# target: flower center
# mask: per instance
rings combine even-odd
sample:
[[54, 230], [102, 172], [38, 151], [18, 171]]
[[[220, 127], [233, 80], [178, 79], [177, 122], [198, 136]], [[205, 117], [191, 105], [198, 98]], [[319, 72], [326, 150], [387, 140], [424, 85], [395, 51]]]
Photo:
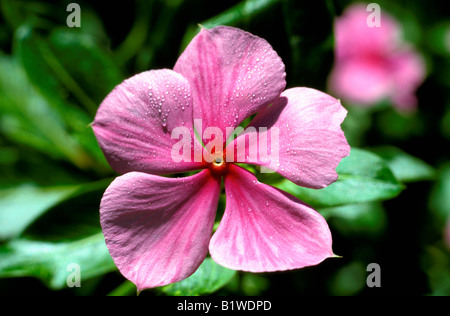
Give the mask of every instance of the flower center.
[[226, 165], [227, 165], [225, 157], [225, 152], [220, 152], [212, 154], [213, 158], [211, 163], [210, 164], [210, 168], [214, 173], [219, 174], [223, 174], [223, 173], [226, 169]]
[[213, 160], [212, 164], [216, 167], [220, 167], [226, 162], [223, 159], [223, 157], [217, 157]]

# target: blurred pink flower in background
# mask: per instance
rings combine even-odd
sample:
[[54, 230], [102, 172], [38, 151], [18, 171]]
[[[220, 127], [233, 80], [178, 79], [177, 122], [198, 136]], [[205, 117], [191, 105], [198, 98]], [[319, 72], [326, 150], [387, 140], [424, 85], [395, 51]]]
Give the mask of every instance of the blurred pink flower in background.
[[425, 65], [422, 56], [410, 45], [402, 40], [402, 30], [398, 22], [381, 8], [380, 23], [379, 27], [375, 26], [370, 27], [368, 23], [371, 13], [365, 4], [356, 3], [347, 8], [343, 14], [335, 20], [335, 64], [329, 79], [329, 87], [330, 91], [347, 102], [364, 106], [372, 106], [381, 101], [388, 100], [400, 111], [413, 111], [417, 106], [417, 99], [415, 93], [424, 80], [426, 71]]

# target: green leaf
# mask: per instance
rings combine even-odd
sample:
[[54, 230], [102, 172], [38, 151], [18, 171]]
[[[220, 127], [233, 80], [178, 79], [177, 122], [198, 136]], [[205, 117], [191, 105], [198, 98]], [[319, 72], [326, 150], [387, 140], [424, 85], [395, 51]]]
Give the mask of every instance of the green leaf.
[[66, 200], [76, 197], [88, 192], [106, 188], [111, 181], [110, 178], [87, 184], [70, 185], [50, 187], [39, 187], [31, 183], [21, 184], [4, 188], [0, 188], [0, 240], [10, 239], [18, 236], [33, 222], [51, 208]]
[[[0, 73], [0, 101], [2, 105], [2, 112], [0, 112], [0, 131], [12, 141], [30, 146], [54, 158], [61, 159], [65, 159], [80, 168], [86, 168], [94, 166], [94, 161], [79, 144], [75, 137], [69, 132], [63, 118], [30, 83], [17, 61], [13, 58], [6, 56], [0, 54], [0, 67], [2, 70]], [[85, 124], [84, 130], [92, 133]], [[76, 116], [71, 119], [76, 121]]]
[[[297, 197], [303, 201], [315, 207], [327, 207], [390, 199], [398, 195], [403, 190], [403, 185], [399, 183], [384, 160], [376, 155], [365, 150], [352, 148], [350, 155], [342, 160], [336, 170], [339, 176], [338, 180], [334, 183], [325, 188], [319, 190], [306, 188], [297, 185], [288, 180], [274, 174], [262, 178], [260, 173], [259, 177], [261, 182], [266, 182]], [[270, 177], [276, 178], [270, 182]]]
[[[149, 37], [151, 38], [150, 42], [154, 45], [160, 44], [160, 42], [156, 43], [155, 38], [161, 36], [164, 42], [167, 38], [166, 33], [172, 31], [170, 24], [163, 27], [157, 24], [154, 28], [150, 27], [152, 20], [152, 14], [155, 11], [153, 5], [155, 1], [152, 0], [148, 1], [137, 1], [135, 11], [136, 9], [136, 14], [133, 25], [124, 41], [115, 49], [114, 58], [119, 65], [123, 65], [134, 56], [143, 51], [143, 47], [146, 41]], [[172, 22], [170, 16], [167, 15], [168, 7], [166, 2], [166, 6], [162, 10], [162, 12], [158, 12], [158, 17], [166, 23]], [[151, 29], [158, 29], [158, 32], [150, 32]], [[154, 48], [150, 48], [151, 51]]]
[[340, 231], [341, 234], [346, 236], [367, 235], [372, 235], [370, 236], [378, 235], [383, 232], [387, 222], [385, 212], [380, 202], [369, 202], [363, 203], [345, 205], [320, 209], [318, 209], [319, 213], [336, 229]]
[[100, 46], [90, 35], [85, 33], [80, 29], [75, 29], [62, 28], [53, 30], [49, 37], [49, 46], [58, 62], [65, 71], [76, 84], [81, 91], [75, 90], [79, 94], [81, 99], [88, 97], [93, 99], [85, 102], [95, 102], [94, 113], [100, 103], [112, 89], [124, 79], [120, 70], [114, 62], [110, 52]]
[[103, 235], [99, 233], [80, 240], [69, 242], [55, 243], [24, 239], [16, 239], [0, 247], [0, 277], [35, 277], [40, 279], [48, 286], [53, 289], [62, 289], [67, 287], [67, 279], [72, 272], [70, 269], [70, 264], [76, 264], [80, 266], [81, 287], [83, 281], [89, 278], [107, 273], [115, 270], [116, 268], [110, 256], [105, 244]]
[[77, 146], [81, 146], [95, 160], [96, 166], [90, 166], [95, 170], [106, 170], [110, 169], [96, 141], [93, 133], [89, 125], [92, 121], [100, 103], [113, 88], [123, 80], [121, 72], [114, 62], [109, 51], [97, 42], [93, 36], [79, 29], [54, 29], [46, 39], [30, 22], [21, 26], [16, 32], [13, 52], [20, 62], [29, 80], [36, 90], [42, 95], [51, 111], [60, 118], [64, 129], [71, 135]]
[[[276, 3], [281, 2], [278, 0], [247, 0], [241, 2], [238, 4], [209, 19], [199, 23], [202, 27], [207, 28], [212, 28], [221, 25], [235, 25], [239, 22], [246, 18], [252, 17], [269, 8]], [[183, 50], [189, 43], [192, 39], [199, 31], [198, 25], [192, 26], [189, 27], [184, 36], [181, 49]]]
[[236, 271], [225, 268], [217, 264], [210, 258], [206, 258], [197, 271], [187, 279], [160, 288], [163, 293], [172, 296], [193, 296], [204, 295], [213, 293], [228, 283], [236, 273]]
[[450, 164], [448, 163], [439, 168], [439, 176], [437, 181], [435, 184], [430, 196], [429, 204], [431, 209], [438, 215], [442, 223], [447, 220], [450, 216]]
[[258, 14], [262, 11], [267, 9], [271, 6], [280, 1], [278, 0], [247, 0], [243, 1], [229, 9], [201, 23], [202, 26], [206, 28], [210, 28], [221, 25], [227, 25], [234, 24], [240, 21], [245, 18], [249, 18]]
[[392, 171], [397, 180], [401, 182], [410, 182], [424, 180], [429, 180], [434, 178], [435, 174], [434, 168], [418, 158], [414, 157], [395, 147], [389, 146], [382, 147], [372, 148], [370, 150], [387, 161], [388, 165]]
[[257, 274], [249, 273], [243, 273], [242, 275], [241, 284], [242, 292], [247, 296], [257, 296], [262, 295], [264, 291], [268, 289], [270, 286], [270, 282], [268, 279], [263, 276]]
[[450, 22], [446, 21], [447, 22], [440, 22], [436, 25], [432, 27], [428, 30], [427, 43], [430, 48], [435, 52], [442, 55], [442, 56], [446, 57], [450, 56]]
[[[448, 139], [450, 139], [450, 100], [448, 100], [447, 103], [446, 109], [441, 121], [441, 130], [443, 135]], [[450, 72], [450, 64], [448, 68], [449, 70], [449, 74]]]
[[422, 135], [425, 131], [424, 121], [422, 119], [417, 113], [401, 113], [397, 111], [392, 107], [388, 109], [379, 113], [375, 118], [374, 124], [377, 128], [379, 133], [383, 134], [390, 139], [394, 139], [405, 140], [415, 135]]
[[137, 293], [137, 288], [135, 284], [128, 280], [124, 282], [108, 294], [107, 296], [125, 296], [136, 295]]
[[358, 261], [354, 261], [349, 264], [340, 268], [333, 276], [330, 283], [330, 291], [332, 295], [343, 296], [347, 296], [354, 295], [361, 291], [366, 285], [366, 281], [367, 273], [364, 265]]
[[70, 107], [74, 112], [76, 108], [63, 101], [68, 99], [69, 94], [73, 94], [89, 113], [94, 115], [98, 106], [67, 71], [62, 63], [51, 49], [48, 42], [44, 36], [40, 35], [30, 22], [21, 26], [17, 31], [15, 35], [15, 45], [14, 53], [20, 60], [31, 82], [56, 110], [62, 113], [61, 109]]
[[74, 193], [78, 186], [72, 186], [56, 188], [40, 188], [30, 184], [23, 184], [18, 186], [6, 189], [0, 189], [0, 240], [9, 239], [19, 235], [38, 217], [47, 210]]
[[372, 124], [372, 110], [364, 107], [356, 106], [347, 106], [348, 113], [346, 117], [341, 126], [345, 134], [347, 140], [351, 147], [355, 146], [357, 147], [364, 143], [366, 137], [366, 133], [370, 128]]
[[[334, 46], [334, 38], [332, 32], [334, 15], [330, 6], [330, 1], [306, 1], [282, 0], [283, 17], [279, 21], [284, 27], [290, 46], [290, 59], [286, 59], [288, 73], [291, 78], [295, 78], [295, 83], [290, 80], [290, 85], [301, 86], [310, 86], [320, 90], [325, 90], [326, 78], [329, 74], [334, 58], [333, 50]], [[311, 30], [314, 30], [314, 36], [311, 36]]]
[[15, 29], [19, 28], [26, 20], [33, 19], [37, 23], [44, 26], [48, 26], [49, 24], [48, 18], [53, 17], [55, 12], [51, 12], [51, 4], [45, 2], [31, 1], [5, 0], [0, 1], [2, 16], [9, 26]]
[[424, 251], [422, 258], [422, 269], [428, 276], [430, 291], [429, 295], [438, 296], [448, 296], [450, 293], [450, 252], [447, 248], [443, 248], [435, 245], [428, 245]]

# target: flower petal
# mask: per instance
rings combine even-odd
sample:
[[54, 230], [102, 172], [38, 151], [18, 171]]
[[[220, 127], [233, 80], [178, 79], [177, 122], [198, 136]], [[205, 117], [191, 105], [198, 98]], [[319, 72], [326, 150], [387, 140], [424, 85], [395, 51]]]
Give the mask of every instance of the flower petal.
[[[245, 162], [269, 167], [298, 185], [311, 188], [323, 188], [337, 180], [338, 175], [335, 170], [342, 158], [348, 156], [350, 149], [340, 125], [345, 117], [347, 112], [340, 102], [327, 94], [308, 88], [294, 88], [287, 90], [269, 107], [258, 113], [249, 126], [255, 129], [247, 128], [236, 140], [227, 147], [227, 151], [244, 137], [248, 137], [252, 140], [259, 140], [246, 142], [248, 152], [258, 152], [258, 159], [254, 160], [251, 155], [245, 157]], [[276, 158], [265, 162], [262, 155], [265, 151], [260, 148], [264, 144], [262, 136], [266, 137], [269, 157]], [[272, 139], [272, 134], [276, 128], [280, 137]], [[267, 132], [260, 132], [262, 128], [267, 128]], [[252, 134], [257, 134], [257, 137], [252, 137]], [[278, 152], [278, 156], [273, 151]]]
[[259, 272], [295, 269], [317, 264], [329, 257], [334, 256], [332, 250], [332, 239], [330, 231], [324, 218], [310, 207], [294, 197], [273, 187], [258, 182], [252, 173], [232, 164], [225, 178], [226, 200], [226, 210], [219, 226], [212, 238], [209, 248], [212, 258], [218, 263], [230, 269]]
[[370, 26], [370, 22], [374, 16], [371, 12], [367, 10], [367, 4], [356, 3], [349, 6], [340, 17], [335, 20], [335, 41], [336, 45], [335, 50], [337, 60], [340, 61], [345, 58], [350, 58], [360, 56], [364, 54], [372, 55], [377, 54], [383, 55], [388, 54], [399, 46], [402, 36], [400, 27], [397, 21], [384, 10], [380, 15], [380, 26]]
[[200, 32], [191, 42], [176, 63], [174, 70], [182, 74], [189, 82], [192, 88], [194, 107], [194, 119], [202, 119], [203, 129], [207, 127], [216, 127], [221, 128], [224, 136], [227, 127], [234, 127], [239, 125], [243, 120], [274, 100], [285, 89], [285, 70], [283, 62], [267, 41], [244, 31], [223, 25], [209, 30], [203, 28]]
[[417, 104], [417, 99], [415, 95], [416, 90], [424, 80], [426, 71], [423, 59], [416, 51], [403, 40], [401, 26], [395, 18], [384, 12], [380, 17], [380, 25], [376, 26], [370, 25], [370, 21], [376, 14], [368, 13], [369, 7], [363, 4], [356, 3], [348, 7], [342, 16], [336, 19], [335, 26], [335, 65], [329, 79], [329, 89], [336, 95], [351, 103], [368, 106], [374, 105], [384, 100], [389, 100], [400, 110], [407, 111], [414, 110]]
[[368, 56], [355, 57], [355, 58], [341, 61], [335, 65], [330, 75], [328, 85], [331, 92], [343, 99], [347, 102], [364, 106], [373, 106], [381, 101], [389, 99], [395, 87], [390, 63], [386, 57]]
[[136, 172], [132, 172], [116, 178], [106, 191], [101, 202], [100, 217], [106, 244], [115, 263], [122, 274], [137, 285], [138, 290], [164, 285], [185, 279], [195, 271], [207, 255], [208, 246], [212, 232], [220, 191], [220, 181], [210, 175], [209, 170], [204, 170], [196, 175], [184, 178], [169, 178]]
[[100, 106], [93, 124], [93, 128], [99, 144], [112, 168], [120, 173], [139, 171], [155, 174], [166, 174], [198, 169], [202, 164], [193, 162], [192, 155], [194, 151], [190, 150], [191, 160], [189, 161], [174, 162], [171, 156], [172, 146], [180, 140], [170, 138], [173, 128], [184, 126], [188, 129], [191, 139], [191, 150], [194, 140], [192, 114], [192, 101], [190, 95], [190, 85], [181, 75], [171, 70], [164, 69], [144, 72], [126, 80], [115, 88], [105, 99]]
[[405, 48], [395, 53], [390, 57], [393, 70], [392, 76], [395, 83], [395, 89], [393, 92], [392, 100], [398, 109], [406, 110], [406, 111], [415, 109], [417, 105], [417, 98], [415, 94], [417, 89], [424, 81], [426, 74], [426, 69], [425, 62], [420, 54], [411, 48]]

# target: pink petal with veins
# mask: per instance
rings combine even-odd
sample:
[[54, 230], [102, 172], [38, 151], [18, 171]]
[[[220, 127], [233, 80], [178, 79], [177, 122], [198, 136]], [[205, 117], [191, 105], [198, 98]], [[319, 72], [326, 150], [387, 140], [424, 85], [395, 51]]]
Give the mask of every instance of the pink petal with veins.
[[[278, 148], [279, 156], [279, 161], [274, 170], [296, 184], [311, 188], [323, 188], [337, 180], [338, 176], [335, 170], [342, 158], [348, 156], [350, 149], [344, 134], [340, 126], [347, 113], [346, 109], [335, 98], [316, 90], [308, 88], [292, 88], [283, 92], [280, 97], [269, 107], [258, 113], [249, 126], [256, 128], [252, 131], [243, 133], [232, 143], [226, 147], [232, 146], [248, 134], [256, 133], [258, 137], [249, 137], [249, 139], [258, 139], [258, 142], [247, 142], [247, 152], [260, 152], [261, 140], [260, 127], [267, 127], [268, 152], [274, 148], [270, 134], [274, 128], [278, 128], [279, 132]], [[265, 163], [259, 155], [257, 160], [252, 160], [250, 155], [244, 162], [270, 167], [270, 163]]]
[[221, 26], [211, 29], [202, 29], [198, 35], [193, 39], [179, 58], [174, 68], [188, 80], [192, 88], [194, 107], [194, 119], [202, 119], [203, 129], [207, 127], [216, 127], [221, 128], [224, 136], [226, 127], [236, 127], [246, 118], [255, 113], [278, 97], [285, 87], [285, 68], [283, 62], [267, 41], [263, 39], [239, 29], [225, 26]]
[[190, 161], [174, 162], [171, 156], [172, 147], [180, 139], [171, 139], [171, 133], [174, 128], [184, 126], [189, 130], [192, 142], [189, 149], [192, 149], [194, 139], [192, 114], [193, 108], [189, 83], [179, 74], [171, 70], [164, 69], [144, 72], [126, 80], [115, 88], [105, 99], [100, 106], [93, 124], [94, 132], [107, 160], [114, 170], [120, 173], [135, 171], [146, 172], [154, 174], [167, 174], [199, 169], [202, 164], [193, 162], [193, 150], [189, 150]]
[[225, 178], [226, 202], [226, 210], [219, 226], [212, 238], [209, 248], [212, 258], [218, 263], [231, 269], [258, 272], [294, 269], [318, 264], [327, 258], [333, 256], [331, 234], [325, 219], [310, 207], [294, 197], [280, 190], [257, 181], [253, 174], [235, 165], [231, 165]]
[[207, 169], [193, 176], [182, 178], [170, 178], [135, 172], [128, 173], [115, 179], [105, 192], [100, 206], [100, 218], [106, 244], [115, 263], [123, 275], [137, 285], [138, 290], [160, 286], [179, 281], [188, 277], [196, 270], [207, 255], [209, 243], [213, 228], [220, 190], [220, 181], [212, 176]]

